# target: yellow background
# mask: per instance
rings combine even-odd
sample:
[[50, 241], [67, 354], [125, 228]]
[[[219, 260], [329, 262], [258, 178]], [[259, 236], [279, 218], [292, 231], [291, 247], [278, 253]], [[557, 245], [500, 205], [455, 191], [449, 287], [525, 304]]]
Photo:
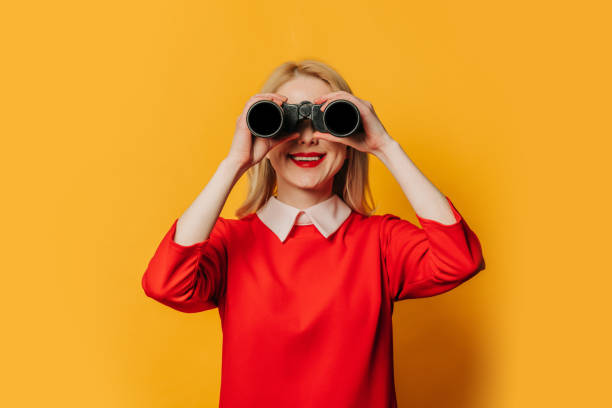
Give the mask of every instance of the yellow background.
[[[284, 61], [314, 58], [331, 64], [346, 78], [356, 95], [372, 102], [384, 125], [422, 171], [457, 207], [483, 244], [487, 269], [469, 282], [442, 296], [397, 303], [393, 317], [397, 394], [400, 407], [475, 408], [610, 406], [610, 261], [610, 78], [610, 11], [603, 2], [515, 1], [271, 1], [209, 2], [167, 1], [105, 1], [5, 2], [0, 13], [1, 54], [0, 111], [2, 195], [2, 358], [0, 406], [14, 407], [214, 407], [218, 404], [222, 339], [217, 309], [190, 315], [174, 311], [144, 296], [139, 279], [163, 234], [204, 187], [229, 149], [237, 116], [273, 68]], [[371, 178], [379, 213], [393, 212], [417, 224], [415, 214], [390, 172], [372, 156]], [[234, 188], [221, 215], [231, 218], [246, 194], [246, 175]]]

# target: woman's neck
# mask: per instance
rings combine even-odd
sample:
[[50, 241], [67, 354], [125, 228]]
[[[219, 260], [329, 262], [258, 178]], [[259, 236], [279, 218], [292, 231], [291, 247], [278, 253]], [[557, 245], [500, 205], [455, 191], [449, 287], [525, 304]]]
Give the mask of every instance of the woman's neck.
[[333, 195], [331, 183], [327, 188], [319, 189], [303, 189], [291, 186], [289, 188], [278, 185], [277, 199], [284, 203], [299, 209], [305, 209], [328, 199]]

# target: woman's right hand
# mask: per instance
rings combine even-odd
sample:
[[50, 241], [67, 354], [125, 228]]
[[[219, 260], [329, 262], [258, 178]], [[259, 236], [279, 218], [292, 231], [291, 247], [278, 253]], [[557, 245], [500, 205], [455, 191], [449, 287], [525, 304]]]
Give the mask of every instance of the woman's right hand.
[[261, 161], [269, 151], [279, 144], [299, 137], [299, 133], [295, 133], [281, 138], [268, 138], [256, 137], [251, 134], [246, 122], [246, 115], [249, 108], [258, 101], [263, 100], [270, 100], [282, 107], [282, 103], [287, 101], [287, 97], [276, 93], [260, 93], [251, 97], [247, 102], [241, 114], [237, 119], [236, 128], [231, 147], [227, 159], [231, 160], [245, 170], [251, 167]]

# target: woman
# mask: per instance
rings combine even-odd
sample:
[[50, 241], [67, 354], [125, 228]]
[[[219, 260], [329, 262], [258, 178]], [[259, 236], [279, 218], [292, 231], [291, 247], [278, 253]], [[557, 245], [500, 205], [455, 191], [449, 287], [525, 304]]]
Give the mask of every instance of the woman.
[[[416, 167], [379, 121], [371, 103], [354, 96], [346, 82], [330, 67], [318, 61], [308, 60], [297, 63], [284, 63], [273, 72], [260, 93], [250, 98], [238, 119], [230, 151], [200, 195], [172, 225], [155, 252], [141, 281], [146, 295], [181, 312], [197, 312], [218, 307], [223, 329], [223, 341], [220, 407], [396, 407], [392, 347], [392, 303], [403, 299], [433, 296], [451, 290], [485, 268], [480, 242], [451, 202]], [[314, 131], [310, 119], [300, 122], [295, 132], [277, 140], [252, 137], [244, 119], [250, 105], [264, 98], [280, 105], [308, 100], [325, 108], [334, 99], [348, 99], [358, 107], [363, 123], [363, 134], [342, 138]], [[374, 215], [364, 193], [371, 195], [368, 184], [368, 158], [370, 153], [382, 161], [395, 177], [416, 213], [422, 228], [391, 214]], [[234, 184], [247, 169], [250, 183], [249, 195], [234, 220], [218, 216]], [[310, 152], [323, 158], [306, 164], [298, 158]]]

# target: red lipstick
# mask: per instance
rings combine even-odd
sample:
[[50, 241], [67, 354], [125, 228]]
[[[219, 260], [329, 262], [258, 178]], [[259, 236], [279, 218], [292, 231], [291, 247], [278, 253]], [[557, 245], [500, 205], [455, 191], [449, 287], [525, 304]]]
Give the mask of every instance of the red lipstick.
[[[297, 165], [301, 167], [315, 167], [322, 162], [327, 153], [308, 152], [310, 153], [297, 153], [288, 155], [293, 162]], [[301, 158], [305, 158], [306, 159], [298, 160]]]

